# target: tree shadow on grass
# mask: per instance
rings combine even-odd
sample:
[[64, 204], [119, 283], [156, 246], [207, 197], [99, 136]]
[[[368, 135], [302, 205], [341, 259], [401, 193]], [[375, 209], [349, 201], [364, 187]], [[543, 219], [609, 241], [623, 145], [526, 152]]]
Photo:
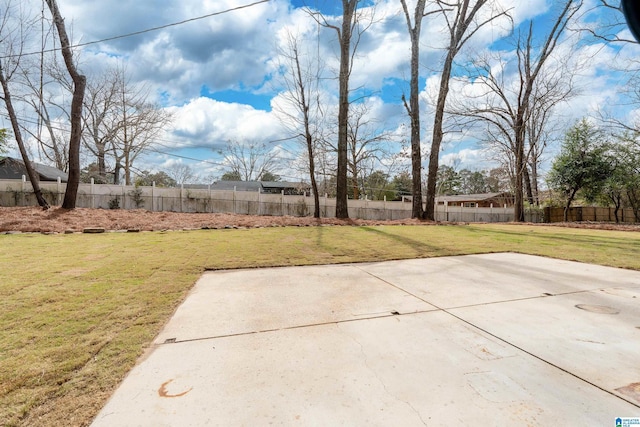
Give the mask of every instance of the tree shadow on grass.
[[551, 234], [547, 233], [541, 234], [534, 231], [530, 233], [525, 233], [521, 231], [515, 231], [497, 230], [485, 229], [482, 231], [488, 235], [502, 236], [506, 239], [513, 238], [536, 239], [534, 240], [554, 242], [561, 244], [586, 245], [590, 244], [597, 245], [609, 245], [617, 247], [624, 246], [628, 246], [632, 247], [637, 245], [637, 239], [628, 239], [628, 240], [607, 236], [599, 236], [575, 234]]
[[382, 238], [393, 240], [414, 251], [416, 256], [423, 258], [429, 257], [449, 255], [458, 255], [460, 252], [434, 245], [428, 244], [423, 241], [400, 235], [389, 233], [379, 228], [363, 226], [361, 229], [368, 232], [376, 234]]

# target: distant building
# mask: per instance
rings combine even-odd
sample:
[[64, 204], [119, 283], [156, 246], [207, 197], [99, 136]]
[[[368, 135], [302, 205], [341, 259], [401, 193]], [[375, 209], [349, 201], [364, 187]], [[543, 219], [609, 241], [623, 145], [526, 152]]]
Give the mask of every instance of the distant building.
[[[280, 194], [284, 191], [284, 195], [294, 195], [303, 194], [310, 191], [310, 185], [303, 182], [269, 181], [218, 181], [210, 185], [211, 190], [242, 191], [255, 192], [259, 191], [264, 194]], [[183, 188], [198, 189], [208, 189], [209, 185], [193, 184], [185, 184]]]
[[[24, 175], [28, 181], [29, 179], [24, 162], [20, 159], [8, 157], [0, 158], [0, 179], [10, 180], [15, 179], [21, 179]], [[65, 172], [54, 167], [48, 166], [33, 162], [31, 162], [41, 181], [56, 181], [59, 177], [63, 183], [68, 181], [68, 174]]]
[[270, 194], [281, 194], [283, 191], [285, 195], [296, 195], [305, 193], [310, 192], [310, 185], [302, 182], [273, 181], [272, 181], [261, 181], [262, 188], [262, 192]]
[[514, 196], [510, 193], [483, 193], [481, 194], [455, 195], [445, 196], [440, 196], [436, 197], [436, 203], [439, 205], [459, 206], [470, 207], [494, 207], [502, 207], [505, 205], [511, 208], [514, 204]]

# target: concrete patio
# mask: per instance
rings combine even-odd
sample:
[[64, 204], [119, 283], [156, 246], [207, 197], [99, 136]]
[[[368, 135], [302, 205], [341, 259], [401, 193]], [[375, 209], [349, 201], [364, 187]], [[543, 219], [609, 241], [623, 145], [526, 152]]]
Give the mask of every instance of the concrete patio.
[[510, 253], [372, 263], [209, 272], [205, 273], [156, 339], [152, 349], [129, 374], [94, 421], [93, 426], [256, 426], [260, 425], [351, 426], [452, 426], [555, 425], [615, 426], [616, 417], [640, 417], [640, 272]]

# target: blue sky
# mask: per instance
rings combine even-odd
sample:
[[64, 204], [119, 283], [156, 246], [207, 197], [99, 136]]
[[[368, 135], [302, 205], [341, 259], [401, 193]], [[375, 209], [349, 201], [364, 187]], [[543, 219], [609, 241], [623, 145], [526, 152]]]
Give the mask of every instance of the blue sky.
[[[267, 3], [136, 36], [87, 46], [81, 49], [81, 68], [90, 79], [112, 66], [125, 66], [131, 81], [149, 86], [159, 102], [174, 114], [174, 124], [159, 136], [156, 146], [138, 161], [138, 168], [156, 171], [189, 164], [200, 177], [217, 177], [225, 171], [225, 158], [218, 153], [228, 140], [265, 142], [272, 145], [282, 160], [280, 174], [292, 180], [303, 176], [295, 160], [300, 146], [292, 142], [280, 142], [288, 136], [273, 107], [283, 100], [283, 86], [278, 75], [278, 51], [287, 30], [300, 34], [306, 52], [320, 57], [324, 70], [321, 89], [327, 112], [335, 107], [337, 87], [335, 77], [338, 61], [335, 31], [319, 27], [300, 7], [305, 4], [312, 8], [318, 7], [330, 20], [339, 21], [330, 15], [339, 11], [339, 2], [331, 0], [272, 0]], [[408, 92], [409, 64], [409, 41], [399, 0], [376, 1], [375, 21], [364, 35], [354, 66], [351, 86], [370, 95], [370, 118], [377, 130], [391, 133], [398, 142], [408, 137], [408, 121], [401, 102], [401, 95]], [[99, 40], [218, 12], [248, 4], [251, 0], [165, 0], [161, 8], [154, 0], [87, 2], [83, 0], [58, 0], [75, 42]], [[576, 72], [575, 82], [581, 93], [558, 106], [556, 116], [568, 125], [583, 116], [596, 114], [599, 109], [626, 104], [623, 91], [627, 76], [621, 72], [640, 52], [636, 46], [604, 46], [582, 34], [572, 34], [572, 40], [581, 39], [574, 50], [569, 49], [569, 39], [558, 52], [571, 52], [562, 60], [587, 63], [586, 67]], [[439, 69], [446, 40], [442, 19], [429, 17], [423, 23], [421, 82], [423, 106], [423, 152], [428, 156], [433, 100], [437, 88]], [[446, 139], [441, 156], [443, 164], [456, 164], [458, 168], [487, 169], [494, 165], [478, 143], [483, 138], [476, 130], [464, 130]], [[458, 58], [457, 75], [465, 80], [464, 64], [472, 62], [475, 56], [497, 54], [504, 58], [512, 57], [513, 46], [506, 38], [510, 32], [508, 22], [500, 21], [478, 32]], [[517, 30], [531, 18], [538, 33], [547, 29], [555, 10], [552, 0], [494, 0], [497, 7], [510, 10]], [[392, 156], [402, 150], [402, 143], [390, 141], [380, 167], [387, 167]], [[596, 13], [581, 18], [592, 23], [609, 18]], [[460, 82], [452, 86], [454, 101], [464, 91]], [[633, 105], [617, 109], [620, 115], [632, 114]], [[27, 0], [26, 4], [39, 11], [40, 2]], [[585, 14], [597, 0], [585, 0]], [[399, 162], [393, 174], [407, 165]], [[86, 154], [82, 160], [90, 162], [92, 157]], [[506, 75], [507, 82], [516, 76]], [[599, 52], [591, 54], [590, 46]], [[550, 157], [555, 147], [549, 147]]]

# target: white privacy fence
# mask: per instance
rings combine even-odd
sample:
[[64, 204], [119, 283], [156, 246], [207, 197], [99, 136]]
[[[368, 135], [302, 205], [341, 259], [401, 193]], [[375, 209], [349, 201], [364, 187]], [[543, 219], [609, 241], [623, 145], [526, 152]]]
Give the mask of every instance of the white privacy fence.
[[[79, 208], [124, 209], [143, 209], [151, 211], [161, 211], [205, 213], [227, 213], [276, 216], [312, 216], [314, 209], [314, 198], [308, 194], [302, 195], [269, 194], [258, 192], [205, 189], [178, 188], [142, 187], [106, 184], [80, 184], [76, 204]], [[436, 220], [447, 222], [509, 222], [514, 220], [513, 208], [504, 206], [484, 208], [446, 205], [437, 205], [436, 210]], [[388, 201], [348, 200], [349, 218], [376, 220], [397, 220], [411, 218], [411, 201]], [[22, 180], [0, 180], [0, 206], [10, 207], [17, 206], [35, 206], [37, 202], [30, 182]], [[40, 182], [45, 199], [52, 205], [62, 205], [66, 184], [59, 182]], [[323, 195], [320, 199], [320, 212], [322, 217], [335, 217], [336, 200]], [[528, 211], [526, 220], [532, 222], [542, 222], [542, 213]]]

